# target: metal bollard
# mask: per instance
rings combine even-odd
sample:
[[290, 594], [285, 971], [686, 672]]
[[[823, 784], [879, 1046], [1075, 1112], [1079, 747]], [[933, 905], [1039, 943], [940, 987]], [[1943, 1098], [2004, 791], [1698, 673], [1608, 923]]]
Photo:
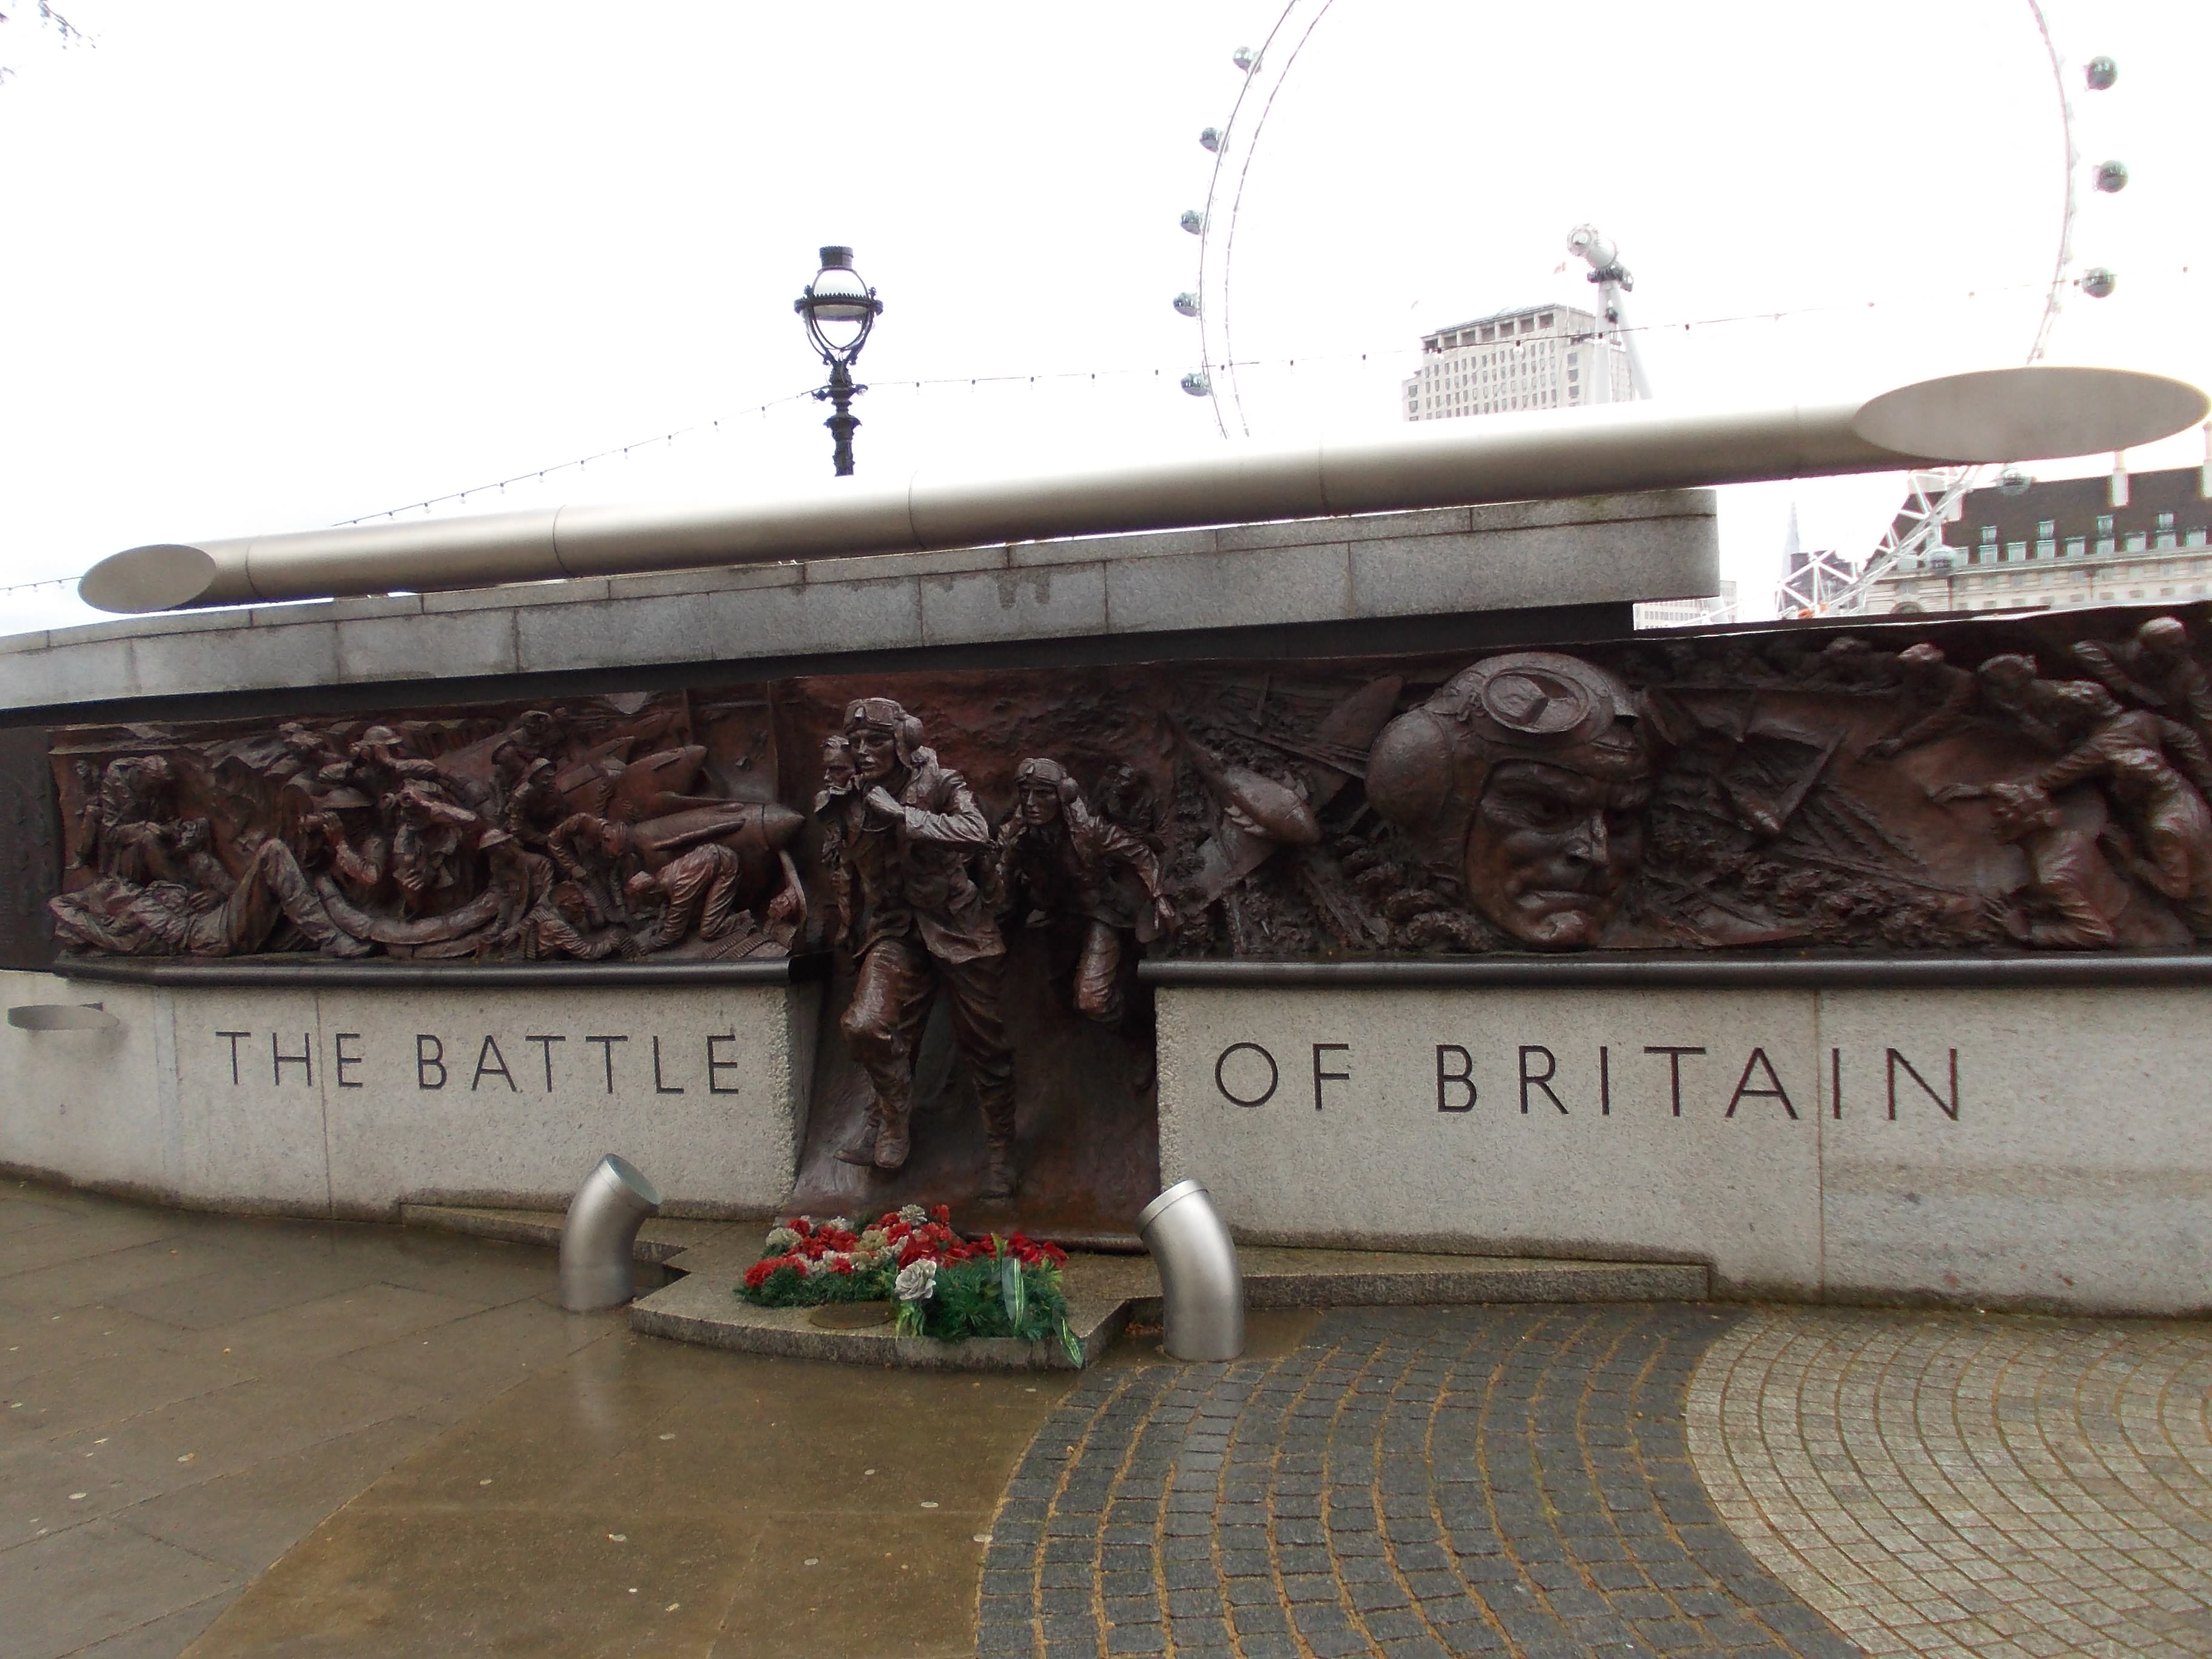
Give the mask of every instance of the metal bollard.
[[562, 1306], [568, 1311], [599, 1311], [623, 1306], [635, 1295], [634, 1256], [635, 1239], [643, 1220], [659, 1207], [660, 1195], [652, 1183], [624, 1158], [611, 1154], [603, 1158], [578, 1188], [566, 1213], [560, 1245], [559, 1277]]
[[1138, 1230], [1158, 1268], [1164, 1290], [1165, 1352], [1182, 1360], [1232, 1360], [1242, 1353], [1245, 1338], [1245, 1309], [1241, 1273], [1232, 1238], [1201, 1183], [1187, 1178], [1170, 1186], [1144, 1207], [1138, 1218]]

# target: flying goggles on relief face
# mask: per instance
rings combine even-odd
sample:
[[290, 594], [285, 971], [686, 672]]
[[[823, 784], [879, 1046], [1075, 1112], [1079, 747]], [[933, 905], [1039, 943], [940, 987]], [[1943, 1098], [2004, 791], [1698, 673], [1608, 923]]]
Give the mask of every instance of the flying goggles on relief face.
[[1370, 756], [1366, 781], [1369, 798], [1383, 816], [1407, 827], [1435, 858], [1449, 861], [1455, 854], [1492, 772], [1503, 763], [1526, 760], [1609, 784], [1634, 782], [1650, 769], [1633, 695], [1625, 683], [1601, 666], [1559, 653], [1527, 651], [1491, 658], [1465, 671], [1384, 729]]
[[927, 752], [922, 748], [923, 727], [921, 722], [893, 700], [879, 697], [864, 697], [849, 702], [845, 713], [844, 728], [848, 738], [867, 733], [891, 737], [901, 764], [911, 767]]

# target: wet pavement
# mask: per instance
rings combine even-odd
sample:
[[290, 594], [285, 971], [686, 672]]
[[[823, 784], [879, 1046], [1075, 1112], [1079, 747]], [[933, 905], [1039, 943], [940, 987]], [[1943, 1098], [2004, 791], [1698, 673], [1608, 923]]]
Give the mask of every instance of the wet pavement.
[[742, 1356], [627, 1335], [580, 1352], [560, 1373], [526, 1383], [371, 1486], [248, 1591], [193, 1650], [195, 1659], [264, 1654], [964, 1654], [971, 1652], [975, 1589], [991, 1515], [1012, 1465], [1066, 1383], [1034, 1377], [888, 1371]]
[[1248, 1357], [1230, 1365], [1176, 1365], [1137, 1332], [1083, 1376], [899, 1371], [720, 1352], [633, 1334], [621, 1316], [568, 1316], [556, 1307], [550, 1251], [403, 1229], [194, 1216], [9, 1182], [0, 1198], [0, 1656], [782, 1654], [1698, 1655], [2212, 1653], [2212, 1325], [1677, 1304], [1367, 1309], [1255, 1314]]
[[349, 1498], [504, 1390], [621, 1329], [618, 1321], [568, 1316], [544, 1299], [550, 1272], [546, 1253], [392, 1229], [211, 1218], [9, 1182], [0, 1187], [0, 1654], [175, 1655], [249, 1584]]
[[1840, 1656], [1853, 1652], [1830, 1625], [1768, 1573], [1719, 1522], [1692, 1468], [1683, 1424], [1684, 1397], [1698, 1358], [1740, 1316], [1693, 1304], [1538, 1309], [1347, 1310], [1326, 1315], [1288, 1354], [1225, 1364], [1139, 1366], [1092, 1372], [1047, 1423], [1000, 1509], [981, 1589], [981, 1651], [1036, 1656], [1159, 1653], [1291, 1659], [1291, 1656], [1633, 1653]]
[[1716, 1507], [1758, 1559], [1869, 1653], [1942, 1656], [2091, 1655], [2203, 1656], [2212, 1650], [2212, 1331], [2201, 1322], [1899, 1315], [1854, 1309], [1757, 1312], [1717, 1340], [1698, 1369], [1688, 1404], [1694, 1462]]

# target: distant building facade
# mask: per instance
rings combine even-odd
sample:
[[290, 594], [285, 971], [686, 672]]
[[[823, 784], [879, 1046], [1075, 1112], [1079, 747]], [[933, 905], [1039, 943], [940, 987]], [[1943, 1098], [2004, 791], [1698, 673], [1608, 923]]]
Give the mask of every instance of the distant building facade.
[[1711, 597], [1640, 602], [1634, 605], [1634, 625], [1638, 630], [1728, 623], [1737, 622], [1737, 585], [1732, 581], [1722, 581], [1719, 594]]
[[2212, 501], [2207, 499], [2212, 466], [2125, 475], [2124, 493], [2105, 477], [2033, 482], [2014, 495], [1994, 486], [1968, 492], [1943, 530], [1942, 544], [1909, 563], [1903, 560], [1869, 586], [1866, 607], [1869, 615], [2070, 607], [2212, 597]]
[[1424, 335], [1422, 367], [1403, 383], [1403, 418], [1417, 421], [1629, 401], [1633, 395], [1626, 347], [1605, 333], [1595, 314], [1569, 306], [1547, 305], [1503, 312]]

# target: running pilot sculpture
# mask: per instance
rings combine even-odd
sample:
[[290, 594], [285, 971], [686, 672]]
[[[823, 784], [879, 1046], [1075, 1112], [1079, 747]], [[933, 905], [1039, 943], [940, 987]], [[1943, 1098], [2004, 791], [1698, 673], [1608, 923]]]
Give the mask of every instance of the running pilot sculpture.
[[862, 698], [846, 709], [842, 763], [850, 762], [851, 782], [825, 788], [821, 808], [832, 887], [842, 897], [843, 939], [857, 963], [855, 989], [840, 1026], [848, 1048], [872, 1082], [874, 1100], [860, 1136], [836, 1154], [842, 1161], [896, 1172], [908, 1158], [915, 1051], [934, 990], [940, 987], [950, 1000], [954, 1042], [971, 1069], [986, 1132], [987, 1163], [980, 1195], [988, 1200], [1011, 1196], [1016, 1183], [1014, 1065], [1002, 1018], [1005, 945], [975, 876], [975, 861], [991, 852], [993, 831], [968, 782], [924, 745], [921, 722], [888, 698]]

